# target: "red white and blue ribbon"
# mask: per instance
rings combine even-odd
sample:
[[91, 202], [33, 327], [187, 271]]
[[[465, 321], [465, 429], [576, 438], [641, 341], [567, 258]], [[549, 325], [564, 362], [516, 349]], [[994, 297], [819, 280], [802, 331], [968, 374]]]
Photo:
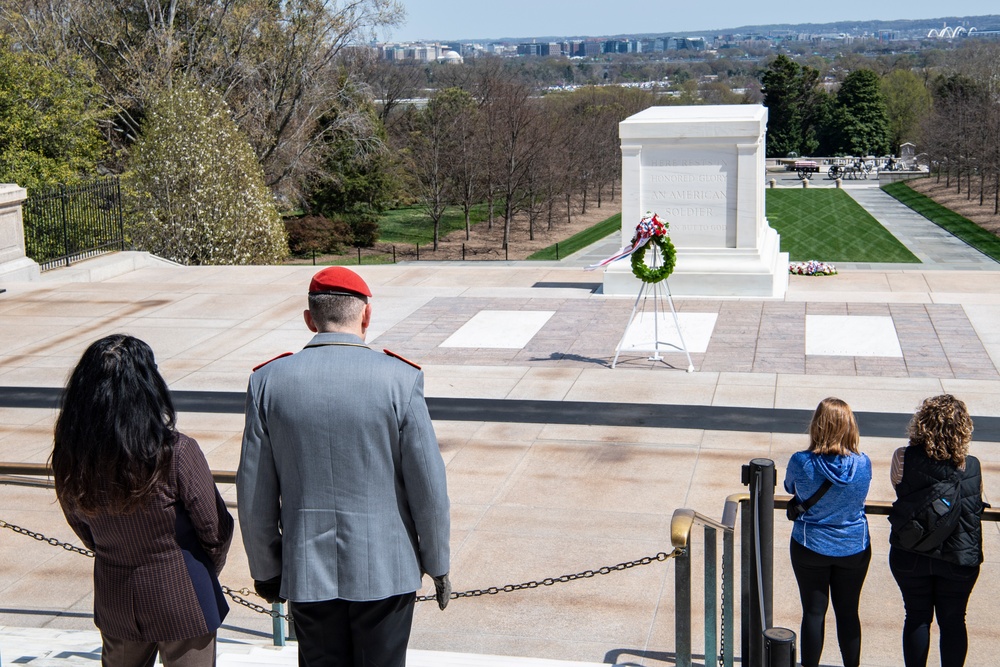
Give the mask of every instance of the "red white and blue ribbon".
[[654, 237], [667, 236], [667, 225], [660, 220], [655, 213], [648, 212], [642, 218], [637, 226], [630, 246], [625, 246], [616, 254], [603, 260], [599, 263], [588, 266], [584, 269], [589, 271], [606, 266], [623, 258], [630, 256], [644, 247]]

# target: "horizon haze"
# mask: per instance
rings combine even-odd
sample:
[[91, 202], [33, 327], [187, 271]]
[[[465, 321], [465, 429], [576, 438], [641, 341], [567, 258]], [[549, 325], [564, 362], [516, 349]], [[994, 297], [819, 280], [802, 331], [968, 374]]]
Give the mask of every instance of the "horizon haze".
[[676, 7], [636, 0], [620, 0], [612, 13], [604, 0], [508, 0], [503, 3], [480, 3], [469, 0], [400, 0], [408, 12], [404, 24], [384, 32], [381, 37], [387, 41], [478, 41], [540, 37], [608, 36], [632, 34], [689, 32], [694, 34], [724, 31], [746, 26], [767, 25], [821, 24], [856, 21], [932, 20], [946, 13], [954, 18], [997, 14], [996, 0], [963, 0], [945, 5], [932, 0], [912, 0], [905, 3], [875, 3], [859, 0], [844, 0], [835, 4], [825, 3], [756, 5], [734, 0], [718, 0], [710, 12], [701, 4]]

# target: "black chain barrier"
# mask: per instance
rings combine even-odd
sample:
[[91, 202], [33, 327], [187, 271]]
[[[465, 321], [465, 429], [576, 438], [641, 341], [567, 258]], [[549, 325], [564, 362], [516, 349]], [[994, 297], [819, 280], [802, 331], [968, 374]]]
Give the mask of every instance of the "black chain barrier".
[[9, 523], [0, 518], [0, 528], [6, 528], [12, 530], [13, 532], [27, 536], [39, 541], [45, 542], [53, 546], [57, 546], [71, 552], [78, 553], [93, 558], [95, 555], [93, 551], [70, 544], [71, 543], [62, 542], [54, 538], [48, 538], [41, 533], [37, 533]]
[[[506, 593], [552, 585], [608, 574], [675, 558], [683, 554], [684, 550], [675, 548], [672, 552], [660, 552], [655, 555], [600, 568], [587, 570], [574, 574], [569, 574], [516, 584], [511, 584], [451, 593], [449, 599], [477, 597]], [[237, 604], [258, 613], [275, 618], [283, 618], [288, 621], [292, 620], [289, 614], [281, 614], [274, 610], [252, 602], [244, 597], [255, 593], [246, 587], [236, 590], [223, 585], [222, 592], [228, 596]], [[23, 528], [0, 519], [0, 528], [6, 528], [39, 541], [93, 558], [95, 552]], [[416, 596], [416, 602], [435, 601], [436, 595]]]
[[[531, 581], [518, 584], [512, 584], [452, 593], [449, 599], [456, 599], [470, 597], [477, 597], [537, 588], [541, 586], [551, 586], [557, 583], [564, 583], [580, 579], [591, 578], [597, 575], [604, 575], [656, 562], [662, 562], [679, 556], [684, 553], [682, 549], [675, 549], [669, 553], [664, 552], [611, 566], [602, 567], [595, 570], [586, 570], [580, 573], [563, 575], [558, 577], [548, 578], [538, 581]], [[436, 600], [435, 595], [417, 596], [416, 600], [420, 602]]]

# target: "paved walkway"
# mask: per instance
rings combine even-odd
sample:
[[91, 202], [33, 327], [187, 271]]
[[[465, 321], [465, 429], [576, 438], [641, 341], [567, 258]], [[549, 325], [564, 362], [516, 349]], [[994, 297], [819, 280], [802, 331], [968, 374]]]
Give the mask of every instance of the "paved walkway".
[[[406, 264], [359, 269], [375, 292], [372, 346], [394, 348], [424, 365], [431, 401], [482, 399], [526, 410], [523, 420], [486, 410], [434, 421], [447, 465], [453, 509], [453, 575], [457, 590], [521, 582], [611, 565], [668, 550], [672, 510], [686, 506], [717, 517], [727, 495], [742, 491], [739, 467], [753, 457], [772, 458], [781, 472], [788, 457], [806, 443], [802, 431], [775, 418], [770, 430], [759, 421], [787, 410], [805, 414], [827, 395], [841, 396], [857, 410], [900, 425], [923, 397], [948, 390], [964, 398], [989, 434], [1000, 410], [1000, 272], [982, 266], [972, 271], [910, 265], [883, 270], [847, 270], [828, 278], [791, 277], [788, 295], [781, 301], [677, 299], [683, 327], [690, 326], [698, 373], [679, 371], [675, 352], [663, 364], [632, 352], [614, 371], [609, 366], [632, 303], [593, 292], [601, 274], [583, 272], [586, 252], [560, 263]], [[20, 387], [59, 388], [86, 345], [102, 335], [122, 330], [149, 340], [172, 390], [241, 393], [251, 366], [286, 350], [297, 350], [310, 338], [300, 321], [311, 267], [179, 267], [132, 258], [127, 273], [114, 268], [121, 256], [46, 274], [39, 284], [9, 284], [0, 298], [0, 386], [6, 395]], [[485, 665], [483, 655], [657, 666], [673, 664], [673, 567], [666, 562], [536, 590], [458, 600], [444, 612], [418, 605], [412, 644], [415, 664]], [[95, 664], [90, 560], [0, 528], [0, 652], [6, 664], [63, 665], [75, 660]], [[900, 665], [901, 601], [886, 564], [887, 525], [871, 520], [875, 556], [862, 601], [865, 666]], [[0, 406], [0, 461], [45, 462], [51, 449], [52, 408], [9, 403]], [[971, 665], [993, 665], [1000, 641], [992, 626], [1000, 591], [1000, 529], [986, 529], [987, 563], [970, 605]], [[196, 408], [181, 411], [178, 426], [198, 440], [215, 469], [236, 468], [242, 422], [239, 414]], [[0, 519], [61, 539], [73, 538], [47, 488], [0, 485]], [[887, 460], [902, 437], [874, 427], [862, 437], [876, 474], [870, 499], [891, 499]], [[775, 623], [795, 628], [799, 611], [790, 567], [778, 548], [775, 559]], [[265, 642], [270, 620], [234, 606], [221, 634], [229, 642]], [[987, 499], [1000, 498], [1000, 447], [979, 437], [972, 449], [984, 462]], [[235, 589], [251, 585], [238, 538], [221, 580]], [[537, 418], [547, 403], [593, 419]], [[830, 614], [824, 665], [839, 663]], [[499, 310], [507, 340], [496, 340], [488, 322]], [[289, 662], [288, 654], [260, 648], [268, 665]], [[776, 544], [788, 541], [788, 522], [778, 522]], [[222, 486], [226, 500], [235, 501], [233, 488]], [[226, 654], [247, 650], [231, 643]]]
[[[848, 193], [916, 256], [921, 260], [920, 269], [925, 270], [977, 270], [994, 271], [1000, 268], [1000, 263], [981, 253], [878, 188], [848, 188]], [[838, 263], [838, 268], [885, 270], [893, 265]]]

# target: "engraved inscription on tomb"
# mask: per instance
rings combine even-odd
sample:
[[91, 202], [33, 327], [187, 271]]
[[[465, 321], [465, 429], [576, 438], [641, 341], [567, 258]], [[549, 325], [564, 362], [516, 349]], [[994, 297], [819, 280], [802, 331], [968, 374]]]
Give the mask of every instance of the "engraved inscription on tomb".
[[736, 192], [731, 192], [730, 165], [732, 158], [727, 151], [706, 147], [702, 149], [688, 149], [665, 151], [650, 150], [643, 153], [641, 167], [641, 209], [654, 211], [670, 223], [670, 233], [674, 243], [680, 247], [725, 247], [735, 245], [735, 229], [730, 229], [731, 208], [728, 204]]

